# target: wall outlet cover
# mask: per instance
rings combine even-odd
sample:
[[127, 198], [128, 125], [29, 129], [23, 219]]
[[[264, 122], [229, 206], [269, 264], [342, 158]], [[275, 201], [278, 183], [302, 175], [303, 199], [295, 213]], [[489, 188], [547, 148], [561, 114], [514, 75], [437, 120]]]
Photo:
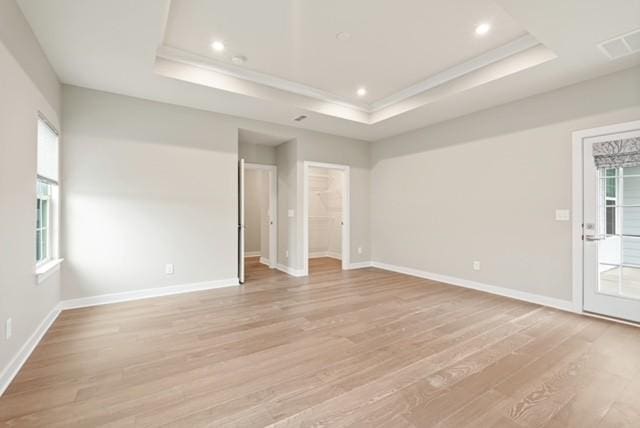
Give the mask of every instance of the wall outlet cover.
[[473, 264], [473, 270], [478, 271], [480, 270], [480, 262], [478, 261], [474, 261]]
[[167, 275], [171, 275], [174, 274], [174, 265], [172, 264], [166, 264], [165, 268], [165, 272]]

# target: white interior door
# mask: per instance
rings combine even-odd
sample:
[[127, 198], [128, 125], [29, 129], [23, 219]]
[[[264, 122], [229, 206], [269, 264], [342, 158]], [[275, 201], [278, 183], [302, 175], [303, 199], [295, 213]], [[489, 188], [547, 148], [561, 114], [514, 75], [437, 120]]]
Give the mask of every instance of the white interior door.
[[245, 160], [240, 158], [238, 168], [238, 196], [239, 200], [238, 203], [239, 208], [238, 213], [238, 272], [239, 282], [242, 284], [245, 280], [245, 263], [244, 259], [245, 247], [245, 182], [244, 178], [245, 166]]
[[593, 143], [640, 137], [640, 129], [621, 133], [589, 137], [583, 140], [583, 270], [583, 309], [586, 311], [640, 323], [640, 166], [613, 168], [595, 168], [593, 154]]

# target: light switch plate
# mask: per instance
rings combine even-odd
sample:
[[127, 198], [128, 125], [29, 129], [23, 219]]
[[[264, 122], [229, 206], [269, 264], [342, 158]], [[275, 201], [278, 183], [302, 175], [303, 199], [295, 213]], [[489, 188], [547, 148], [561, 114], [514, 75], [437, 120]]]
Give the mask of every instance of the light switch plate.
[[570, 210], [566, 209], [557, 209], [555, 213], [555, 217], [556, 221], [569, 221], [570, 219]]
[[289, 209], [288, 212], [288, 217], [292, 218], [293, 216], [294, 218], [294, 211], [293, 209]]

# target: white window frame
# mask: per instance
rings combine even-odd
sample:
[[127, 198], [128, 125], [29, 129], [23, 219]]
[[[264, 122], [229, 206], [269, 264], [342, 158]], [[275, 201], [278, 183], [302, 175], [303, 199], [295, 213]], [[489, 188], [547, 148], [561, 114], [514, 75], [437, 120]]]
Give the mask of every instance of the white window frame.
[[[41, 283], [58, 270], [63, 259], [59, 257], [59, 221], [60, 187], [59, 182], [51, 180], [36, 174], [36, 205], [39, 199], [48, 200], [47, 215], [47, 229], [46, 252], [46, 256], [41, 260], [37, 260], [37, 252], [36, 250], [35, 272], [37, 283]], [[42, 113], [38, 113], [37, 120], [42, 122], [52, 131], [58, 136], [58, 147], [59, 145], [60, 133]], [[49, 186], [49, 194], [42, 198], [37, 186], [41, 183]], [[38, 228], [38, 211], [36, 206], [36, 217], [34, 241], [38, 246], [37, 231], [44, 228]]]

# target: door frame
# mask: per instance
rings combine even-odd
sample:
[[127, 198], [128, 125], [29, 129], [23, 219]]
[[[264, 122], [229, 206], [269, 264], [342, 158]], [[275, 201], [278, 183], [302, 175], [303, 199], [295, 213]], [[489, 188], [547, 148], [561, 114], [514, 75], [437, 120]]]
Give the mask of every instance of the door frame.
[[[278, 211], [277, 200], [277, 166], [273, 165], [253, 163], [245, 163], [245, 170], [252, 170], [265, 171], [268, 173], [269, 189], [269, 215], [271, 223], [269, 226], [269, 262], [268, 266], [272, 269], [276, 267], [277, 263], [277, 240], [278, 220], [277, 215]], [[244, 253], [242, 261], [244, 264]]]
[[[586, 313], [583, 308], [584, 266], [584, 252], [582, 236], [583, 232], [583, 184], [584, 180], [583, 161], [584, 139], [589, 138], [611, 135], [640, 129], [640, 120], [581, 130], [572, 133], [572, 161], [573, 165], [572, 172], [572, 257], [573, 269], [572, 276], [573, 280], [572, 295], [574, 312], [611, 319], [607, 316], [598, 314]], [[623, 320], [613, 319], [618, 322], [629, 323]]]
[[342, 211], [342, 215], [343, 227], [341, 233], [341, 256], [342, 270], [348, 270], [350, 263], [350, 167], [347, 165], [309, 161], [304, 161], [303, 166], [303, 188], [302, 243], [303, 271], [302, 276], [308, 276], [309, 272], [309, 224], [308, 220], [309, 208], [309, 168], [315, 167], [320, 168], [339, 170], [343, 172]]

